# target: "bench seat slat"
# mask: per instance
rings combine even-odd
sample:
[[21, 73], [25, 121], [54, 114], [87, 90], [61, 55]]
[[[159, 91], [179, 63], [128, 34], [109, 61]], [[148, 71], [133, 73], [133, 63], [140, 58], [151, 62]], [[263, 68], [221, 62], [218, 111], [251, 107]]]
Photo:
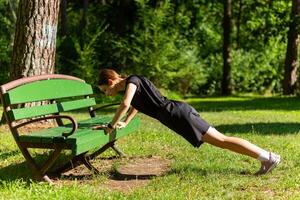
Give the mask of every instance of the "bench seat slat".
[[[102, 146], [107, 143], [124, 136], [136, 130], [137, 130], [138, 126], [139, 126], [140, 122], [138, 118], [135, 118], [124, 129], [117, 129], [115, 135], [105, 135], [103, 130], [90, 130], [87, 134], [83, 134], [76, 138], [76, 142], [71, 145], [74, 145], [72, 151], [75, 155], [88, 151], [95, 148], [98, 148]], [[68, 141], [69, 137], [66, 142], [70, 144], [70, 142]]]
[[13, 109], [9, 111], [8, 112], [8, 116], [12, 121], [17, 120], [29, 118], [55, 113], [69, 111], [76, 109], [85, 108], [87, 107], [96, 105], [95, 99], [93, 98], [89, 98], [85, 99], [82, 99], [64, 102], [45, 105], [40, 106], [28, 107], [17, 109]]
[[[111, 134], [112, 135], [105, 135], [103, 130], [92, 130], [91, 127], [97, 125], [109, 122], [113, 117], [102, 117], [100, 118], [93, 118], [79, 122], [78, 125], [78, 130], [64, 141], [69, 146], [71, 146], [72, 154], [74, 155], [78, 155], [82, 153], [86, 152], [92, 149], [98, 148], [111, 141], [119, 138], [137, 129], [140, 122], [138, 118], [134, 118], [128, 125], [126, 128], [117, 130], [115, 135]], [[62, 136], [62, 133], [70, 130], [70, 125], [65, 125], [67, 126], [61, 127], [52, 128], [33, 133], [22, 135], [18, 138], [21, 142], [40, 143], [55, 143], [55, 139]]]

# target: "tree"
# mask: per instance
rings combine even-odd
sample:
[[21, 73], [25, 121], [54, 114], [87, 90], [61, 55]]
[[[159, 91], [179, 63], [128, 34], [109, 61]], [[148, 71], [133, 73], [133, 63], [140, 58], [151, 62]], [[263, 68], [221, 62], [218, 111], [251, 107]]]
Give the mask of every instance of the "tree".
[[242, 15], [243, 5], [242, 0], [239, 0], [238, 3], [238, 12], [236, 22], [236, 42], [237, 48], [239, 51], [240, 47], [240, 28], [242, 16], [240, 15]]
[[63, 37], [67, 36], [68, 32], [68, 26], [67, 9], [67, 2], [68, 4], [67, 0], [61, 0], [60, 10], [60, 14], [61, 24], [60, 22], [61, 27], [60, 32], [62, 37]]
[[300, 0], [293, 0], [292, 3], [291, 21], [288, 33], [288, 42], [286, 51], [285, 66], [284, 76], [283, 87], [283, 94], [288, 95], [288, 94], [292, 94], [294, 93], [297, 80], [298, 58], [297, 59], [298, 53], [297, 49], [299, 41], [300, 9]]
[[78, 31], [78, 35], [80, 39], [80, 47], [83, 48], [84, 44], [84, 40], [85, 34], [83, 33], [87, 30], [85, 30], [88, 24], [88, 13], [89, 1], [87, 0], [83, 0], [82, 4], [83, 2], [82, 14], [80, 22]]
[[[45, 74], [50, 74], [54, 73], [55, 60], [56, 40], [57, 25], [59, 9], [59, 0], [50, 0], [52, 1], [44, 0], [20, 0], [17, 13], [17, 17], [14, 40], [13, 51], [10, 70], [10, 80], [14, 80], [19, 78]], [[5, 121], [4, 117], [2, 114], [1, 123]]]
[[44, 0], [20, 0], [18, 10], [12, 58], [10, 74], [10, 79], [12, 80], [24, 77], [45, 74], [50, 74], [54, 72], [55, 61], [56, 39], [57, 26], [59, 9], [59, 0], [50, 0], [52, 1]]
[[231, 7], [232, 1], [230, 0], [224, 0], [224, 7], [223, 26], [223, 68], [222, 87], [222, 95], [230, 95], [231, 93], [231, 88], [230, 84], [231, 78], [231, 66], [230, 47], [230, 43], [231, 23]]

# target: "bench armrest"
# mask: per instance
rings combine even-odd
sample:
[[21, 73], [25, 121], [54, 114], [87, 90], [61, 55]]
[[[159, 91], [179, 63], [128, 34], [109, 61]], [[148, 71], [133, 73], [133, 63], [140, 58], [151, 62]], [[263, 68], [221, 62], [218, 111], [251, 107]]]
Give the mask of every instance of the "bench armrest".
[[13, 127], [13, 128], [17, 129], [26, 125], [36, 122], [44, 120], [52, 119], [56, 119], [59, 118], [64, 119], [62, 118], [70, 120], [72, 124], [72, 130], [69, 132], [65, 132], [61, 134], [65, 137], [67, 137], [71, 135], [77, 130], [78, 126], [77, 122], [76, 121], [73, 117], [66, 115], [53, 115], [51, 116], [42, 117], [34, 119], [33, 119], [17, 125]]
[[95, 111], [103, 109], [109, 107], [121, 104], [118, 102], [116, 103], [109, 104], [102, 106], [98, 107], [91, 110], [90, 112], [95, 112]]

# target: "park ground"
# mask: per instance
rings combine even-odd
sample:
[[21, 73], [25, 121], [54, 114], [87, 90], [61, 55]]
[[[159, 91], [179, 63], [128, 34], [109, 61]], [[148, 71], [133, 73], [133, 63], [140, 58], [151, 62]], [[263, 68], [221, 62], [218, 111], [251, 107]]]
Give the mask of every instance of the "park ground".
[[[179, 136], [166, 128], [158, 122], [141, 114], [142, 124], [137, 132], [121, 139], [117, 144], [129, 157], [124, 159], [115, 158], [110, 159], [114, 154], [109, 151], [105, 153], [98, 159], [94, 161], [95, 165], [100, 168], [101, 175], [93, 175], [81, 168], [76, 169], [56, 180], [56, 184], [52, 186], [45, 183], [40, 183], [30, 180], [31, 173], [6, 126], [0, 126], [0, 199], [115, 199], [262, 199], [300, 199], [300, 133], [300, 97], [272, 97], [240, 96], [232, 97], [189, 98], [184, 100], [196, 108], [200, 112], [201, 116], [226, 135], [241, 137], [250, 141], [264, 148], [280, 154], [282, 158], [282, 162], [272, 173], [259, 177], [252, 175], [259, 169], [260, 165], [255, 159], [240, 155], [205, 144], [198, 149], [194, 148]], [[144, 164], [148, 164], [149, 168], [160, 167], [164, 172], [156, 176], [151, 176], [147, 178], [116, 181], [112, 179], [114, 170], [128, 165], [147, 170]], [[80, 112], [72, 113], [78, 119], [82, 119], [88, 116]]]

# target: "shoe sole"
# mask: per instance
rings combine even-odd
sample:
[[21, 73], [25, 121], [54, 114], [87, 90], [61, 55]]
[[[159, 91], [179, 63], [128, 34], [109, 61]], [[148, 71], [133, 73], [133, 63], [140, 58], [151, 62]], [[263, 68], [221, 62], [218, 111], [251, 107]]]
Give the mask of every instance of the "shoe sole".
[[279, 155], [278, 158], [276, 161], [277, 162], [275, 162], [265, 171], [259, 171], [254, 174], [254, 175], [259, 176], [259, 175], [263, 175], [270, 172], [276, 167], [279, 166], [277, 165], [281, 162], [281, 158]]
[[278, 165], [281, 161], [281, 159], [279, 155], [278, 160], [275, 160], [277, 161], [273, 163], [270, 167], [265, 173], [267, 173], [271, 172], [274, 168], [278, 166]]

